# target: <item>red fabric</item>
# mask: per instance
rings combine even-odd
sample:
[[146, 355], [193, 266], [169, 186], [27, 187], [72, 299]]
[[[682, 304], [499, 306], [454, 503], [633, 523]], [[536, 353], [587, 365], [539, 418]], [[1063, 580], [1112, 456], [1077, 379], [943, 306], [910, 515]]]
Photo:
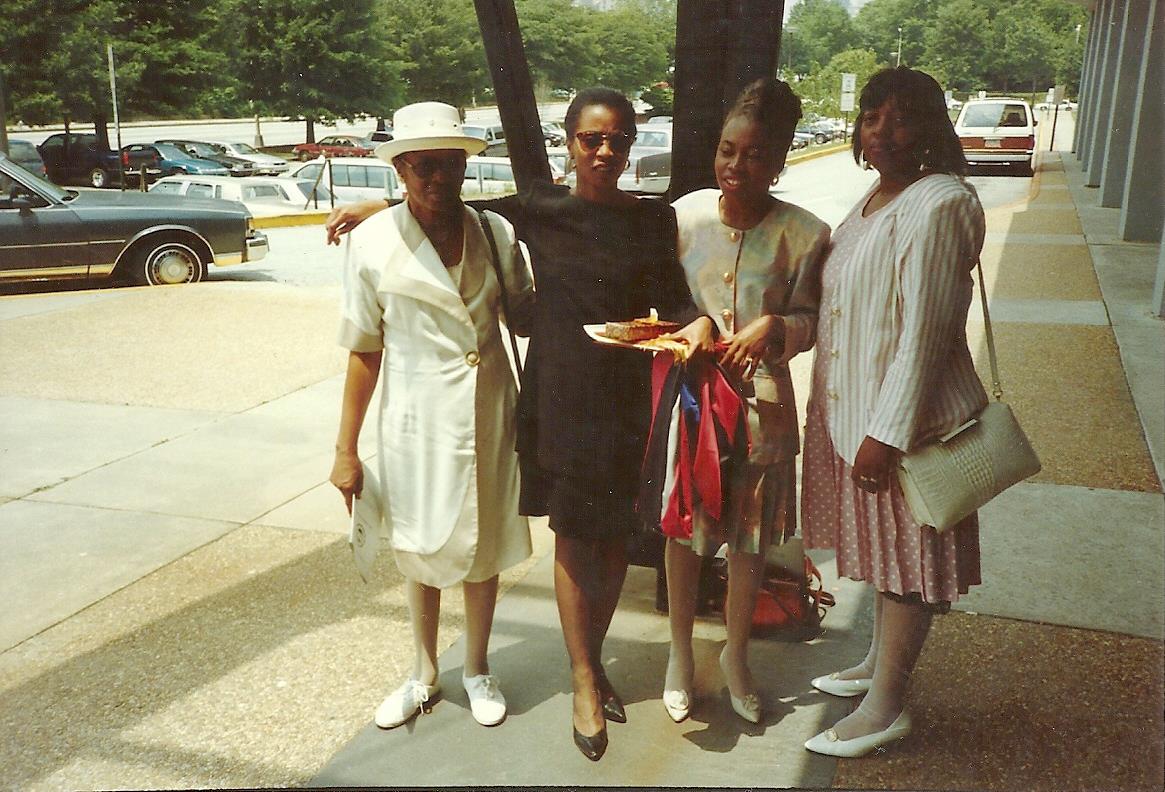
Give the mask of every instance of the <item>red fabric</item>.
[[[720, 425], [731, 443], [743, 443], [743, 455], [746, 459], [750, 443], [744, 412], [747, 406], [717, 366], [695, 366], [686, 372], [689, 386], [694, 386], [700, 413], [700, 421], [693, 439], [687, 422], [681, 415], [678, 436], [679, 447], [676, 485], [669, 500], [661, 522], [661, 530], [667, 536], [685, 539], [692, 538], [692, 521], [697, 501], [711, 519], [721, 519], [724, 494], [720, 463], [721, 451], [716, 425]], [[659, 389], [672, 363], [669, 359], [660, 364], [660, 355], [653, 369], [653, 388], [658, 410]]]

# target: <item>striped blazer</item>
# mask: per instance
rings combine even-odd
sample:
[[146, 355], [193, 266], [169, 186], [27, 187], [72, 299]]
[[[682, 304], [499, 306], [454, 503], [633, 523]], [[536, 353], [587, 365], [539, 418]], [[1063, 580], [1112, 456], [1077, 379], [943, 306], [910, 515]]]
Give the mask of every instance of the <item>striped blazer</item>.
[[836, 450], [850, 466], [863, 440], [868, 436], [903, 451], [956, 427], [980, 411], [987, 403], [986, 393], [976, 373], [966, 339], [965, 326], [973, 289], [971, 274], [984, 242], [985, 224], [982, 207], [973, 188], [955, 176], [934, 173], [916, 181], [875, 214], [863, 220], [859, 215], [876, 186], [858, 203], [844, 222], [859, 220], [868, 224], [844, 261], [834, 263], [841, 268], [831, 294], [822, 296], [818, 325], [828, 322], [832, 349], [818, 348], [817, 354], [831, 356], [826, 378], [815, 377], [813, 399], [827, 398], [828, 427]]

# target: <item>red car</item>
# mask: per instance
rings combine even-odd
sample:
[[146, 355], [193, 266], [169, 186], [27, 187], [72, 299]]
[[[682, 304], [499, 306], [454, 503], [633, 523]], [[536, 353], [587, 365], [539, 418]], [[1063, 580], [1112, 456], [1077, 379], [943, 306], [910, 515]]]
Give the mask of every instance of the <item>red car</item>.
[[326, 156], [372, 156], [376, 144], [366, 138], [356, 135], [329, 135], [314, 143], [305, 143], [294, 146], [293, 152], [300, 161], [307, 161], [315, 158], [322, 154]]

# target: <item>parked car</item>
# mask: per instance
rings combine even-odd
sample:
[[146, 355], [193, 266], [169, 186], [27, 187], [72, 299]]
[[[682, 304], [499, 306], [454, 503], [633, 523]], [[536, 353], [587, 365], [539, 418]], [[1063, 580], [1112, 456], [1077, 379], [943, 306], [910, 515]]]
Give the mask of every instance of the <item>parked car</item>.
[[[461, 194], [468, 196], [495, 193], [511, 193], [516, 191], [516, 184], [510, 159], [506, 157], [483, 156], [471, 156], [467, 162], [466, 174]], [[553, 162], [551, 166], [552, 176], [556, 182], [561, 179]]]
[[499, 123], [492, 125], [463, 125], [462, 130], [466, 134], [478, 137], [486, 141], [486, 149], [482, 152], [482, 156], [499, 156], [504, 157], [508, 155], [508, 148], [506, 143], [504, 129]]
[[187, 173], [203, 175], [229, 175], [229, 170], [218, 162], [194, 157], [174, 145], [159, 143], [153, 144], [129, 144], [122, 148], [123, 164], [127, 172], [140, 173], [145, 166], [147, 182], [151, 183], [160, 177], [180, 173]]
[[208, 143], [192, 140], [168, 139], [155, 141], [156, 143], [172, 145], [194, 158], [216, 162], [226, 168], [231, 176], [242, 177], [255, 175], [256, 169], [254, 163], [248, 160], [229, 155]]
[[817, 144], [822, 144], [828, 142], [832, 139], [833, 133], [832, 127], [826, 127], [820, 122], [805, 123], [803, 122], [796, 127], [795, 132], [795, 138], [799, 135], [810, 143]]
[[552, 122], [541, 122], [541, 127], [546, 148], [559, 147], [565, 146], [566, 142], [566, 133], [564, 127]]
[[374, 143], [387, 142], [393, 140], [393, 128], [387, 125], [386, 128], [374, 130], [367, 135], [367, 138]]
[[29, 141], [18, 139], [8, 138], [8, 156], [15, 162], [31, 172], [43, 178], [47, 178], [45, 165], [35, 144]]
[[648, 151], [642, 153], [658, 153], [665, 150], [670, 152], [672, 144], [673, 125], [669, 122], [658, 122], [660, 123], [646, 124], [639, 127], [637, 137], [632, 149], [655, 149], [659, 151]]
[[969, 164], [1007, 164], [1016, 166], [1026, 173], [1031, 173], [1035, 148], [1035, 128], [1037, 123], [1029, 104], [1023, 100], [1007, 98], [989, 98], [980, 100], [968, 100], [960, 111], [954, 126]]
[[658, 116], [653, 116], [647, 119], [645, 123], [646, 125], [665, 124], [671, 124], [673, 121], [673, 117], [669, 115], [656, 115]]
[[794, 131], [792, 142], [790, 149], [795, 150], [808, 147], [814, 141], [814, 135], [810, 132], [798, 129]]
[[220, 176], [184, 175], [165, 176], [151, 186], [149, 193], [181, 195], [190, 198], [211, 198], [241, 202], [256, 216], [266, 216], [292, 214], [307, 211], [329, 210], [335, 203], [334, 197], [324, 184], [316, 185], [311, 180], [280, 177], [250, 177], [242, 180]]
[[255, 175], [268, 175], [277, 176], [287, 172], [290, 167], [290, 163], [281, 157], [261, 152], [250, 145], [242, 142], [214, 141], [206, 141], [212, 146], [226, 154], [250, 161], [256, 166]]
[[308, 161], [321, 155], [330, 156], [361, 157], [371, 156], [375, 147], [373, 142], [361, 136], [353, 135], [329, 135], [314, 143], [302, 143], [293, 147], [293, 153], [300, 161]]
[[251, 214], [238, 203], [136, 192], [82, 191], [64, 189], [24, 169], [0, 153], [0, 261], [0, 282], [82, 279], [92, 281], [123, 281], [154, 285], [196, 282], [204, 279], [211, 264], [222, 266], [260, 260], [269, 252], [266, 236], [251, 227]]
[[404, 197], [404, 190], [399, 177], [392, 165], [377, 158], [335, 157], [328, 159], [322, 158], [293, 167], [286, 178], [320, 184], [333, 192], [338, 200], [346, 202], [380, 198], [398, 199]]
[[[61, 185], [74, 184], [84, 184], [94, 187], [108, 187], [121, 182], [121, 158], [118, 152], [102, 146], [96, 133], [53, 133], [38, 146], [38, 151], [43, 161], [49, 179]], [[132, 183], [133, 176], [127, 175], [127, 182]]]

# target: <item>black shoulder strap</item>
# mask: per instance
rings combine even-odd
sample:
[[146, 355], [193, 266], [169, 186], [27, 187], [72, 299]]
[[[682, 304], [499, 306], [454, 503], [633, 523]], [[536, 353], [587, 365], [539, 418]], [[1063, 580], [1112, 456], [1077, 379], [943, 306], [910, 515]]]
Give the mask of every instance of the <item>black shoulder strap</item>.
[[522, 374], [522, 364], [514, 331], [510, 322], [510, 315], [508, 295], [506, 285], [502, 271], [496, 242], [491, 225], [483, 211], [478, 210], [477, 212], [480, 223], [491, 250], [491, 262], [500, 287], [500, 297], [503, 315], [509, 334], [514, 361], [520, 382]]

